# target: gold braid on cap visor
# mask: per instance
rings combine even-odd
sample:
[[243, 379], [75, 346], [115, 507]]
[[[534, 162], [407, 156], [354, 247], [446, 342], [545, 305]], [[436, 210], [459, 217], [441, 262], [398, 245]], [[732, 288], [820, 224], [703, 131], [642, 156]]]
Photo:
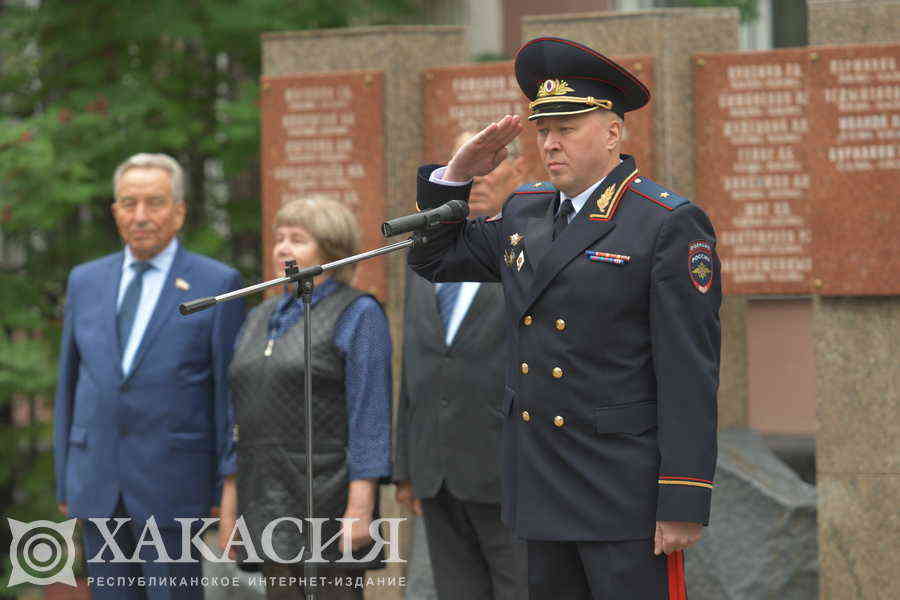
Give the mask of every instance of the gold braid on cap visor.
[[612, 110], [613, 105], [612, 101], [604, 99], [598, 99], [591, 96], [585, 97], [562, 96], [547, 97], [539, 98], [529, 103], [529, 110], [533, 111], [538, 106], [550, 103], [574, 103], [591, 105], [594, 108], [602, 108], [608, 110]]

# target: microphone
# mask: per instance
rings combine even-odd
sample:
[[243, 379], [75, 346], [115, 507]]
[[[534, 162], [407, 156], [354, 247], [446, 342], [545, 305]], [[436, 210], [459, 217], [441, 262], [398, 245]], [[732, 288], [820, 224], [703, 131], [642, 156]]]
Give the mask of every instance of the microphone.
[[460, 221], [466, 218], [469, 212], [468, 204], [461, 200], [452, 200], [439, 207], [400, 217], [384, 222], [381, 227], [384, 237], [389, 237], [409, 232], [435, 227], [449, 221]]

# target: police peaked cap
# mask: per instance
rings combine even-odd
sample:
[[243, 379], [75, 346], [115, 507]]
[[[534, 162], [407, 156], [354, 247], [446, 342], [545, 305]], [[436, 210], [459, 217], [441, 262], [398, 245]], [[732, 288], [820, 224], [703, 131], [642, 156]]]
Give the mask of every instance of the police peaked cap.
[[650, 101], [650, 92], [634, 75], [610, 59], [588, 47], [573, 41], [552, 37], [540, 37], [525, 43], [518, 51], [515, 61], [515, 71], [518, 83], [524, 94], [531, 100], [529, 120], [545, 116], [559, 116], [583, 113], [599, 109], [609, 110], [623, 117], [626, 112], [640, 108]]

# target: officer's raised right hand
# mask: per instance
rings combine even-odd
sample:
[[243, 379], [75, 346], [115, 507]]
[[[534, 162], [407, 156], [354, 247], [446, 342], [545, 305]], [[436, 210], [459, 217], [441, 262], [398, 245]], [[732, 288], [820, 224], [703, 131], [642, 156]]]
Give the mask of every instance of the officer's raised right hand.
[[477, 176], [482, 176], [488, 174], [502, 162], [508, 154], [506, 146], [522, 132], [523, 128], [520, 117], [516, 115], [507, 115], [499, 121], [490, 124], [460, 147], [451, 159], [443, 176], [444, 181], [461, 182], [466, 182]]

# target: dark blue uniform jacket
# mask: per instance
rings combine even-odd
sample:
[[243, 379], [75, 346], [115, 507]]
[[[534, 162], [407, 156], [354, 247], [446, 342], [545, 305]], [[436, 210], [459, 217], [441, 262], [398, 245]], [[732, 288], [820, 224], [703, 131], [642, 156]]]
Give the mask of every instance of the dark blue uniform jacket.
[[[504, 289], [511, 351], [506, 370], [502, 456], [504, 521], [524, 539], [616, 541], [651, 537], [657, 520], [707, 523], [716, 459], [716, 394], [719, 370], [721, 281], [713, 228], [703, 210], [640, 175], [632, 157], [623, 154], [621, 164], [605, 179], [557, 240], [552, 241], [552, 225], [558, 193], [549, 183], [526, 184], [508, 199], [499, 217], [443, 225], [428, 233], [429, 242], [410, 251], [409, 264], [418, 274], [433, 281], [501, 281]], [[417, 201], [422, 211], [468, 194], [469, 188], [442, 186], [428, 181], [434, 165], [420, 168]]]

